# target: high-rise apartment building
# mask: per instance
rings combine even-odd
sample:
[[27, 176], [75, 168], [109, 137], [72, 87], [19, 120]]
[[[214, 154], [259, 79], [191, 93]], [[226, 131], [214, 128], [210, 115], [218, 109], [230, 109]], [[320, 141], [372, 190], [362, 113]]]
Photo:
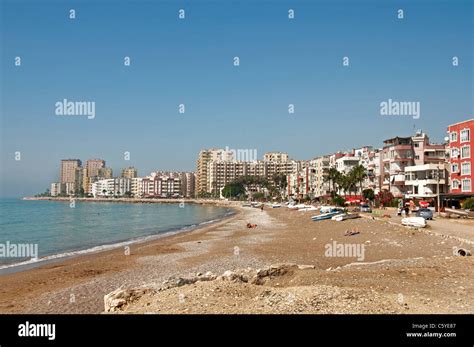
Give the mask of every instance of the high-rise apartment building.
[[99, 159], [90, 159], [86, 161], [85, 169], [87, 170], [87, 177], [94, 177], [99, 176], [99, 171], [100, 169], [105, 167], [105, 160]]
[[208, 166], [211, 161], [222, 161], [227, 162], [235, 160], [234, 153], [233, 151], [221, 149], [205, 149], [200, 151], [197, 162], [196, 179], [196, 194], [204, 193], [209, 192], [210, 188], [208, 185]]
[[135, 178], [139, 175], [137, 173], [137, 169], [133, 167], [129, 167], [127, 168], [123, 168], [121, 171], [121, 177], [128, 178]]
[[64, 159], [62, 161], [61, 159], [60, 176], [60, 183], [75, 183], [76, 181], [77, 174], [76, 173], [76, 169], [81, 167], [82, 164], [80, 159]]

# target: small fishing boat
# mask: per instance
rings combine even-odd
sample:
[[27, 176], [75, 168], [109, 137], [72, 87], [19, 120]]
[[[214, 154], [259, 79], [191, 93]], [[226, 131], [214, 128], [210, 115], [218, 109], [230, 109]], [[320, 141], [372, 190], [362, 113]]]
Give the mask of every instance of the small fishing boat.
[[324, 205], [320, 207], [319, 211], [323, 214], [323, 213], [327, 213], [335, 211], [336, 207], [334, 206], [330, 206]]
[[273, 208], [280, 208], [282, 205], [278, 203], [275, 203], [270, 206]]
[[356, 214], [342, 213], [343, 214], [336, 215], [331, 218], [332, 220], [339, 221], [344, 221], [344, 220], [360, 218], [360, 215]]
[[307, 207], [309, 205], [301, 204], [298, 204], [294, 205], [288, 205], [288, 208], [291, 209], [298, 209]]
[[315, 207], [311, 205], [305, 205], [307, 206], [298, 209], [298, 212], [317, 211], [318, 211], [318, 208]]
[[311, 217], [313, 221], [319, 221], [323, 220], [330, 219], [334, 216], [342, 213], [339, 211], [333, 211], [335, 212], [330, 212], [317, 215]]
[[425, 219], [422, 217], [406, 217], [408, 218], [403, 218], [401, 221], [402, 225], [412, 227], [422, 228], [426, 227], [427, 224]]

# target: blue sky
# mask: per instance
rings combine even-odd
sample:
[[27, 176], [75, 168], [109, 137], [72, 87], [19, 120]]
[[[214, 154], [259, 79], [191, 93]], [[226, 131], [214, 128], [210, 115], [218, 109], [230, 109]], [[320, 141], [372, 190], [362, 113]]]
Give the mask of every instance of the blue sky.
[[[199, 149], [211, 147], [257, 149], [259, 155], [272, 150], [287, 151], [294, 159], [304, 159], [364, 145], [380, 146], [385, 138], [412, 134], [414, 128], [424, 130], [436, 142], [443, 141], [448, 124], [473, 117], [473, 6], [471, 1], [242, 1], [2, 1], [0, 28], [1, 34], [1, 196], [20, 196], [44, 191], [59, 175], [59, 161], [64, 158], [104, 158], [116, 173], [122, 167], [134, 165], [142, 176], [153, 170], [194, 170]], [[55, 102], [62, 99], [96, 101], [96, 119], [55, 115]], [[380, 116], [380, 102], [390, 99], [402, 101], [420, 101], [421, 117], [417, 121], [407, 116]], [[186, 9], [186, 20], [178, 20], [179, 8]], [[131, 67], [123, 66], [123, 56], [131, 56]], [[295, 20], [288, 20], [288, 8], [295, 9]], [[70, 8], [76, 9], [76, 20], [68, 19]], [[22, 67], [13, 66], [16, 55], [22, 58]], [[344, 55], [350, 58], [350, 67], [341, 65]], [[452, 67], [452, 56], [459, 56], [459, 66]], [[185, 103], [186, 113], [178, 114], [179, 103]], [[397, 20], [397, 11], [404, 9], [405, 19]], [[123, 161], [124, 151], [131, 152], [131, 161]], [[240, 57], [240, 67], [233, 66], [233, 56]], [[21, 151], [21, 161], [14, 161], [14, 151]], [[288, 114], [289, 103], [295, 104], [295, 114]]]

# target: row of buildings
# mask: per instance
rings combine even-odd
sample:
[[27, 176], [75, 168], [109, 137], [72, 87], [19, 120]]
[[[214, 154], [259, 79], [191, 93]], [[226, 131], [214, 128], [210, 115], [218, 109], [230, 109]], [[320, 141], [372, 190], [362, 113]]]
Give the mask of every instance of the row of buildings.
[[164, 172], [160, 171], [154, 172], [145, 177], [138, 177], [138, 171], [133, 167], [128, 167], [121, 170], [120, 176], [114, 178], [112, 169], [106, 166], [105, 160], [101, 159], [89, 159], [83, 167], [80, 159], [65, 159], [61, 161], [60, 172], [60, 182], [52, 182], [50, 192], [51, 196], [69, 196], [73, 195], [80, 196], [106, 197], [119, 196], [126, 196], [143, 198], [152, 197], [194, 197], [194, 173], [190, 172]]
[[[368, 146], [318, 157], [308, 161], [294, 160], [289, 158], [288, 154], [279, 152], [265, 153], [263, 160], [243, 161], [237, 159], [234, 151], [223, 149], [208, 149], [200, 151], [197, 162], [196, 179], [196, 191], [198, 195], [219, 195], [226, 184], [240, 177], [247, 175], [265, 177], [271, 184], [276, 174], [286, 175], [287, 179], [286, 195], [292, 197], [327, 198], [331, 191], [330, 183], [327, 179], [329, 169], [333, 168], [346, 175], [354, 166], [363, 165], [367, 175], [362, 185], [362, 189], [371, 188], [376, 194], [381, 191], [390, 191], [394, 197], [401, 198], [430, 199], [439, 195], [445, 198], [462, 198], [473, 195], [472, 174], [473, 158], [470, 151], [474, 144], [472, 136], [474, 125], [474, 119], [447, 126], [448, 135], [442, 144], [432, 143], [426, 133], [418, 130], [413, 136], [403, 137], [395, 137], [385, 140], [380, 148]], [[361, 195], [360, 188], [357, 187], [356, 195]]]
[[[426, 133], [418, 131], [412, 136], [391, 138], [384, 141], [382, 147], [365, 146], [348, 151], [329, 154], [309, 160], [298, 160], [290, 159], [287, 153], [279, 152], [266, 153], [261, 160], [240, 151], [225, 149], [207, 149], [199, 151], [196, 172], [170, 172], [156, 171], [145, 177], [138, 177], [137, 169], [130, 167], [121, 170], [120, 176], [114, 178], [112, 169], [106, 166], [105, 159], [88, 159], [83, 167], [80, 159], [66, 159], [61, 161], [60, 182], [51, 183], [51, 196], [82, 195], [86, 196], [182, 197], [221, 196], [222, 189], [229, 183], [240, 177], [247, 176], [256, 176], [264, 178], [272, 185], [277, 177], [285, 176], [287, 183], [283, 193], [286, 197], [324, 199], [330, 196], [332, 186], [326, 178], [331, 167], [344, 174], [350, 172], [353, 167], [360, 165], [365, 169], [366, 177], [362, 184], [362, 190], [369, 188], [376, 194], [381, 191], [390, 191], [394, 197], [427, 199], [439, 196], [449, 199], [460, 199], [473, 195], [472, 168], [474, 164], [471, 149], [474, 145], [472, 134], [474, 127], [474, 119], [447, 126], [447, 136], [442, 144], [432, 143]], [[360, 187], [351, 193], [357, 196], [362, 194]]]

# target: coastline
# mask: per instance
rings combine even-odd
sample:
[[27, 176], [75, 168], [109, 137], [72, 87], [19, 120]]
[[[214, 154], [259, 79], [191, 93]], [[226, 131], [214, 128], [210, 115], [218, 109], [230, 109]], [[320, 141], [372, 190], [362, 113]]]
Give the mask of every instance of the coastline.
[[29, 201], [57, 201], [68, 202], [72, 201], [89, 202], [102, 202], [125, 203], [165, 203], [163, 204], [170, 203], [178, 204], [181, 203], [188, 203], [206, 205], [211, 205], [227, 207], [232, 206], [240, 206], [242, 202], [228, 201], [216, 199], [185, 198], [98, 198], [68, 197], [24, 197], [20, 200]]
[[[302, 213], [282, 208], [261, 210], [241, 207], [237, 214], [217, 223], [195, 230], [132, 246], [130, 255], [125, 256], [120, 249], [86, 255], [22, 272], [0, 276], [0, 313], [102, 313], [104, 309], [104, 296], [120, 288], [158, 288], [171, 278], [185, 278], [209, 271], [218, 275], [239, 269], [260, 269], [276, 263], [291, 263], [305, 265], [306, 270], [296, 270], [283, 276], [272, 278], [264, 286], [222, 281], [200, 282], [154, 293], [138, 300], [123, 308], [125, 313], [394, 313], [474, 313], [474, 283], [469, 280], [474, 274], [474, 257], [455, 257], [452, 253], [452, 246], [469, 246], [450, 238], [444, 238], [433, 233], [419, 232], [383, 221], [364, 218], [339, 223], [333, 221], [311, 222], [310, 213]], [[325, 245], [334, 241], [365, 244], [367, 250], [364, 261], [351, 258], [325, 256]], [[355, 236], [344, 236], [345, 229], [357, 227], [361, 233]], [[295, 294], [295, 304], [275, 299]], [[246, 227], [248, 222], [258, 224], [254, 230]], [[401, 293], [404, 298], [402, 305], [397, 301]], [[432, 231], [439, 231], [435, 220]], [[180, 303], [181, 295], [186, 299]]]
[[[178, 234], [192, 232], [224, 221], [239, 213], [239, 204], [231, 203], [217, 202], [212, 205], [227, 208], [232, 211], [225, 214], [214, 220], [205, 221], [200, 223], [172, 229], [166, 231], [137, 238], [124, 240], [118, 242], [102, 244], [85, 249], [72, 250], [61, 253], [47, 255], [36, 260], [31, 259], [17, 263], [5, 264], [0, 264], [0, 277], [5, 275], [37, 268], [45, 265], [52, 264], [75, 258], [114, 250], [155, 241], [164, 238], [173, 236]], [[21, 200], [42, 201], [51, 201], [70, 202], [69, 198], [37, 198], [25, 197]], [[114, 201], [117, 203], [144, 203], [139, 199], [122, 199], [126, 201]], [[92, 199], [81, 199], [80, 202], [110, 202], [111, 199], [99, 199], [92, 201]], [[199, 203], [200, 204], [211, 205], [208, 201]], [[188, 201], [185, 203], [197, 203], [193, 201]], [[174, 203], [182, 203], [182, 201], [174, 201]], [[168, 201], [164, 203], [172, 203], [172, 201]], [[149, 202], [150, 203], [157, 203], [157, 201]], [[135, 200], [133, 202], [128, 200]]]

